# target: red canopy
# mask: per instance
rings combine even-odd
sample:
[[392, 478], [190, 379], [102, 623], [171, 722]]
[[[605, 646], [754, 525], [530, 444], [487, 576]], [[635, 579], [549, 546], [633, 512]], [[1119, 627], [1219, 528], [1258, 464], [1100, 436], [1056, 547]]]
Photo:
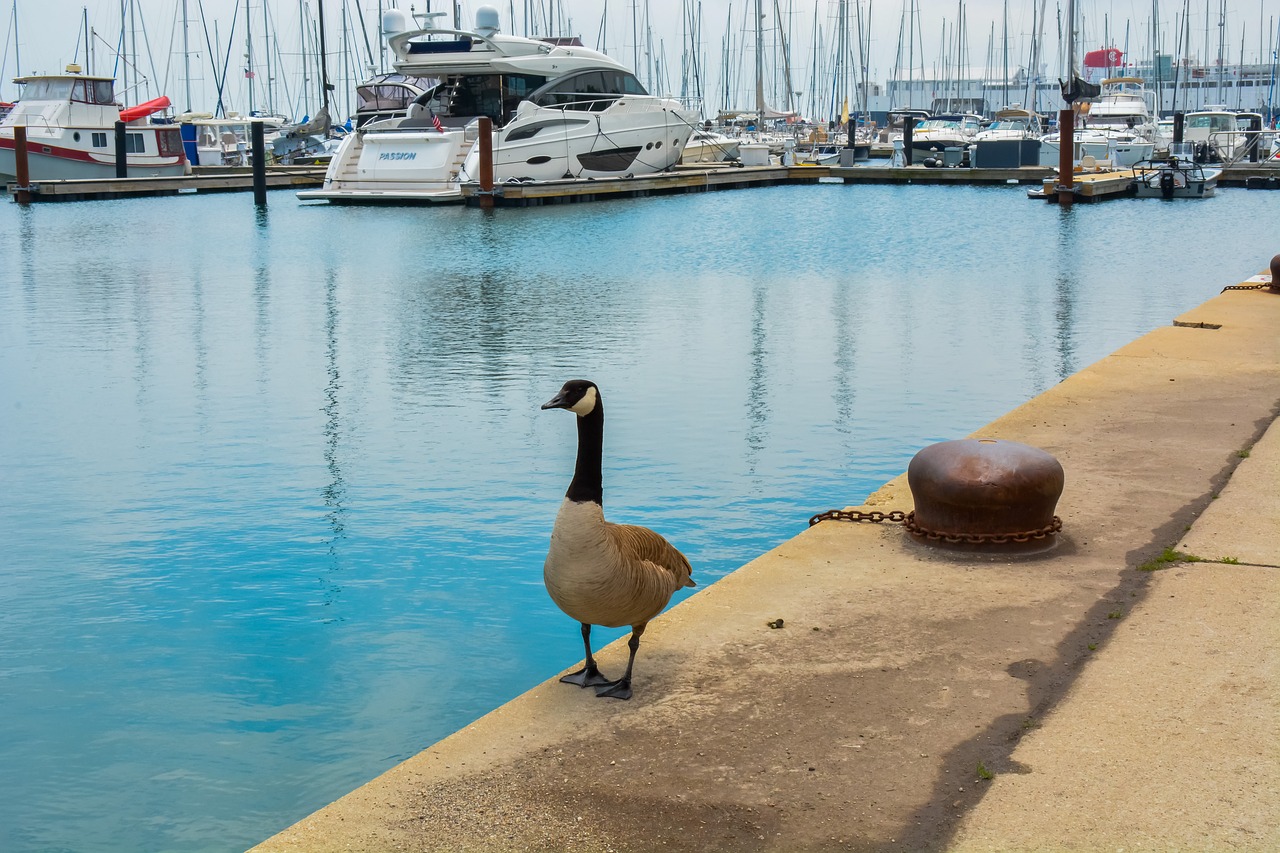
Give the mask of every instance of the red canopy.
[[171, 100], [166, 96], [162, 96], [131, 107], [125, 108], [120, 111], [120, 120], [127, 122], [142, 118], [165, 109], [171, 106]]

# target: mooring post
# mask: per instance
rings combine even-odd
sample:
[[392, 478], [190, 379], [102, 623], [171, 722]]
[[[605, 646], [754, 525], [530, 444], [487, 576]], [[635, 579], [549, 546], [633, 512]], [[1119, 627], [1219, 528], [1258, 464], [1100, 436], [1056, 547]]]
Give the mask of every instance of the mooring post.
[[20, 204], [30, 204], [28, 148], [27, 143], [27, 127], [19, 125], [14, 127], [15, 177], [17, 186], [15, 200]]
[[1258, 115], [1253, 115], [1249, 117], [1249, 123], [1247, 139], [1247, 154], [1248, 162], [1253, 163], [1259, 163], [1259, 157], [1260, 139], [1262, 131], [1262, 118]]
[[492, 120], [487, 117], [479, 117], [478, 122], [479, 167], [480, 199], [480, 208], [494, 208], [494, 199], [493, 195], [494, 185]]
[[1058, 194], [1058, 204], [1063, 205], [1072, 205], [1074, 197], [1074, 111], [1069, 107], [1059, 112], [1059, 140], [1060, 148]]
[[116, 121], [114, 127], [116, 166], [116, 178], [128, 178], [126, 124], [122, 121]]
[[916, 118], [909, 116], [904, 119], [903, 138], [903, 162], [906, 167], [912, 165], [912, 154], [913, 134]]
[[264, 125], [263, 121], [251, 121], [250, 125], [251, 133], [251, 144], [254, 205], [261, 207], [266, 206], [266, 163]]

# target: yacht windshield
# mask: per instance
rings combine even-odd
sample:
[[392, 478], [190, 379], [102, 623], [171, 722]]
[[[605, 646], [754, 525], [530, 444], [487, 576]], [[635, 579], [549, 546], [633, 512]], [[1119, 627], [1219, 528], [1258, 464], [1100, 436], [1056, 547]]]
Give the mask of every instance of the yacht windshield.
[[498, 126], [504, 126], [514, 115], [520, 103], [539, 87], [546, 83], [546, 78], [538, 75], [504, 74], [462, 75], [451, 77], [417, 100], [421, 103], [429, 103], [433, 113], [448, 117], [463, 118], [487, 116]]
[[599, 70], [578, 73], [553, 81], [531, 95], [530, 99], [539, 106], [550, 107], [563, 107], [574, 110], [600, 111], [605, 109], [621, 97], [631, 95], [644, 96], [648, 94], [644, 87], [634, 75], [620, 70]]
[[74, 81], [70, 79], [37, 79], [25, 83], [20, 99], [29, 101], [40, 100], [69, 100], [70, 98]]
[[410, 103], [420, 94], [419, 90], [429, 89], [439, 84], [439, 78], [420, 78], [403, 75], [386, 75], [357, 87], [357, 111], [407, 110]]

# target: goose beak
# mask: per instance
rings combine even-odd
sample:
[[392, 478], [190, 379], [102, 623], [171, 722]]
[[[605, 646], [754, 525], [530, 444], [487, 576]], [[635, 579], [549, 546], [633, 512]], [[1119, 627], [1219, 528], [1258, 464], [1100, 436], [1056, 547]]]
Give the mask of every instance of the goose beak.
[[570, 404], [566, 398], [565, 392], [562, 390], [553, 398], [541, 406], [541, 410], [545, 410], [559, 408], [569, 408]]

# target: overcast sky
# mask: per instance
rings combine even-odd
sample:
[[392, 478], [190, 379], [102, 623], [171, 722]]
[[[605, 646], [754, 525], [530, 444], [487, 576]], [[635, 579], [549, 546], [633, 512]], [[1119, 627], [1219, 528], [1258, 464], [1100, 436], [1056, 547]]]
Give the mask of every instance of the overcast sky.
[[[914, 67], [928, 76], [953, 76], [958, 61], [964, 75], [1002, 74], [1006, 49], [1011, 70], [1027, 64], [1038, 0], [860, 0], [863, 22], [870, 14], [869, 78], [882, 83], [907, 64], [909, 21], [916, 19]], [[505, 31], [523, 32], [525, 7], [537, 9], [544, 21], [551, 7], [559, 24], [595, 48], [605, 21], [603, 49], [659, 89], [680, 95], [683, 12], [690, 0], [509, 0], [496, 4]], [[9, 80], [19, 73], [57, 72], [75, 58], [84, 66], [83, 11], [95, 35], [94, 72], [124, 76], [114, 55], [121, 31], [121, 1], [1, 0], [0, 23], [5, 36], [0, 99], [14, 100], [18, 89]], [[244, 0], [186, 0], [193, 109], [212, 112], [216, 78], [225, 72], [226, 101], [235, 109], [246, 111]], [[120, 99], [132, 103], [167, 93], [180, 110], [186, 106], [181, 0], [125, 0], [127, 15], [140, 23], [127, 29], [125, 54], [138, 66], [142, 83]], [[300, 9], [314, 22], [318, 0], [264, 0], [249, 0], [256, 107], [265, 105], [264, 31], [272, 33], [273, 101], [277, 109], [295, 118], [312, 107], [302, 91]], [[1217, 57], [1221, 32], [1229, 62], [1270, 62], [1280, 18], [1280, 0], [1225, 0], [1225, 27], [1218, 27], [1223, 0], [1190, 0], [1190, 48], [1181, 52], [1211, 62]], [[816, 84], [814, 70], [830, 61], [840, 0], [764, 0], [766, 43], [774, 45], [781, 30], [790, 46], [793, 89], [803, 92]], [[1150, 55], [1152, 12], [1159, 14], [1163, 50], [1174, 52], [1175, 26], [1185, 7], [1177, 0], [1079, 0], [1083, 21], [1081, 44], [1087, 50], [1109, 40], [1135, 57]], [[702, 0], [701, 11], [702, 78], [710, 113], [723, 105], [726, 29], [733, 50], [730, 100], [748, 100], [751, 58], [738, 52], [740, 43], [755, 41], [746, 14], [756, 0]], [[368, 73], [368, 58], [356, 0], [324, 0], [330, 77], [343, 91]], [[1061, 74], [1058, 17], [1067, 0], [1045, 0], [1043, 63], [1049, 77]], [[377, 64], [378, 4], [364, 0], [364, 22]], [[632, 18], [639, 19], [643, 34], [646, 9], [653, 48], [633, 36]], [[460, 2], [464, 29], [471, 27], [480, 2]], [[965, 26], [959, 61], [956, 54], [956, 24], [962, 13]], [[22, 69], [14, 64], [14, 9]], [[815, 18], [824, 49], [814, 50]], [[344, 11], [351, 36], [343, 50]], [[432, 0], [435, 9], [451, 9], [447, 0]], [[424, 11], [428, 0], [414, 0], [415, 11]], [[857, 0], [846, 0], [853, 20]]]

